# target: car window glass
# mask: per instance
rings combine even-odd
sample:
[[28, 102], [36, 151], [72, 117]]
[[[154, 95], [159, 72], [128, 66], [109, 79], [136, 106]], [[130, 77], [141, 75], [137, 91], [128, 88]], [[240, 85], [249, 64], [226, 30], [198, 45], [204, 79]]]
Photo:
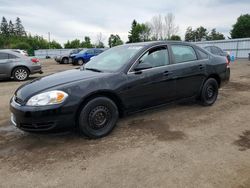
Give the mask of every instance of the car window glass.
[[214, 54], [218, 54], [216, 55], [220, 54], [220, 53], [217, 47], [211, 47], [212, 49], [212, 53]]
[[86, 53], [89, 54], [93, 55], [94, 54], [94, 50], [93, 49], [91, 50], [87, 50]]
[[208, 59], [208, 55], [204, 52], [198, 49], [197, 50], [197, 51], [201, 59]]
[[197, 60], [197, 58], [196, 54], [194, 50], [191, 46], [183, 45], [173, 45], [172, 48], [173, 53], [175, 60], [176, 63], [179, 63], [184, 62]]
[[9, 54], [5, 53], [0, 52], [0, 60], [3, 60], [8, 59], [8, 55]]
[[223, 50], [217, 47], [216, 47], [219, 54], [223, 54]]
[[211, 48], [210, 47], [206, 47], [203, 49], [205, 49], [210, 52], [211, 52]]
[[9, 54], [8, 58], [10, 59], [14, 59], [18, 58], [18, 57], [12, 54]]
[[150, 50], [143, 55], [140, 59], [139, 62], [141, 63], [145, 63], [149, 64], [153, 67], [157, 67], [167, 65], [169, 64], [168, 50], [164, 47], [163, 47], [155, 49], [151, 50]]

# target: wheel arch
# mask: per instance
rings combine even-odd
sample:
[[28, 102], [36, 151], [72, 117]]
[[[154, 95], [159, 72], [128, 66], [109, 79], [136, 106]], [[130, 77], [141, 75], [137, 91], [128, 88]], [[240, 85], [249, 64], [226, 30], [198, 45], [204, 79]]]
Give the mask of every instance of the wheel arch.
[[[212, 74], [210, 75], [209, 75], [205, 81], [209, 79], [210, 78], [214, 78], [217, 82], [220, 89], [221, 82], [221, 79], [219, 75], [217, 74]], [[204, 83], [205, 83], [205, 82], [204, 81]]]
[[14, 67], [11, 69], [11, 76], [13, 76], [14, 70], [17, 68], [26, 68], [28, 71], [30, 75], [31, 71], [27, 66], [23, 65], [19, 65]]
[[97, 97], [106, 97], [113, 101], [116, 105], [118, 109], [119, 115], [119, 117], [122, 117], [124, 114], [124, 105], [122, 101], [118, 95], [111, 91], [107, 90], [103, 90], [101, 91], [95, 92], [90, 94], [83, 98], [83, 99], [77, 109], [77, 110], [75, 118], [77, 121], [78, 115], [79, 117], [80, 112], [84, 105], [86, 105], [88, 102]]

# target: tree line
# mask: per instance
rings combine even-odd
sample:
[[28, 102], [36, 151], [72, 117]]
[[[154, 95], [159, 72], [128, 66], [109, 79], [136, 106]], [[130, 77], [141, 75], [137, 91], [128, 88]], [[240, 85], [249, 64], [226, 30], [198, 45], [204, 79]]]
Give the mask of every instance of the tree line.
[[40, 49], [57, 48], [55, 49], [62, 48], [62, 47], [59, 43], [53, 40], [54, 41], [49, 42], [42, 37], [37, 35], [33, 36], [31, 34], [27, 34], [20, 18], [18, 16], [13, 24], [12, 20], [7, 21], [6, 17], [2, 17], [2, 20], [0, 26], [0, 48], [15, 49], [23, 49], [28, 51], [29, 55], [34, 55], [34, 50]]
[[[34, 50], [41, 49], [45, 49], [52, 48], [59, 49], [63, 47], [60, 44], [54, 40], [50, 42], [43, 38], [42, 36], [27, 34], [20, 18], [17, 17], [14, 24], [11, 19], [8, 23], [7, 18], [2, 17], [0, 28], [0, 48], [8, 48], [23, 49], [27, 50], [30, 55], [34, 55]], [[144, 23], [140, 23], [135, 20], [133, 20], [131, 24], [131, 28], [129, 31], [128, 39], [127, 43], [161, 40], [181, 40], [181, 37], [178, 35], [179, 29], [178, 25], [175, 22], [175, 17], [171, 12], [165, 15], [161, 15], [153, 16], [151, 20]], [[202, 26], [193, 29], [190, 25], [186, 30], [185, 35], [184, 41], [192, 42], [196, 41], [209, 40], [222, 40], [226, 37], [221, 33], [216, 31], [216, 28], [214, 28], [210, 31], [206, 28]], [[241, 38], [250, 37], [250, 14], [245, 14], [238, 17], [237, 21], [232, 27], [230, 34], [232, 39], [237, 38]], [[64, 48], [90, 48], [95, 47], [100, 48], [104, 48], [104, 38], [101, 32], [96, 37], [96, 41], [93, 45], [89, 36], [85, 36], [83, 42], [78, 39], [70, 41], [69, 40], [64, 44]], [[108, 43], [109, 47], [120, 45], [124, 43], [121, 38], [118, 34], [111, 34], [108, 39]]]

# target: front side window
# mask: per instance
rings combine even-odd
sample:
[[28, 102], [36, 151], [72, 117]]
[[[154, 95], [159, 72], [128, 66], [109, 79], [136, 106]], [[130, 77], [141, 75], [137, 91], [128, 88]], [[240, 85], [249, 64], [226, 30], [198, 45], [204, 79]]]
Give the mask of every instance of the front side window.
[[176, 64], [177, 63], [192, 61], [197, 60], [197, 58], [196, 54], [194, 50], [191, 46], [183, 45], [172, 45], [172, 49]]
[[151, 65], [152, 69], [154, 67], [158, 67], [168, 65], [169, 63], [168, 51], [166, 47], [161, 47], [157, 48], [150, 50], [147, 52], [140, 58], [139, 63], [139, 64], [143, 63], [147, 63], [147, 64]]

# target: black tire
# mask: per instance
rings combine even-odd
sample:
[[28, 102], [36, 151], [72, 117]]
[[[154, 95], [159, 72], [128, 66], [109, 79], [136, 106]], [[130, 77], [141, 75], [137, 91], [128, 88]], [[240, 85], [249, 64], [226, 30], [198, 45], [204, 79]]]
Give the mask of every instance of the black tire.
[[13, 72], [12, 77], [13, 75], [14, 80], [19, 81], [24, 81], [28, 79], [29, 75], [29, 70], [27, 68], [23, 67], [18, 67], [14, 69]]
[[62, 59], [62, 63], [64, 64], [68, 64], [69, 63], [69, 59], [65, 57]]
[[107, 135], [112, 131], [115, 126], [119, 116], [118, 108], [114, 102], [108, 98], [104, 97], [97, 97], [88, 102], [81, 110], [79, 115], [78, 122], [78, 126], [80, 133], [90, 138], [99, 138]]
[[203, 85], [200, 98], [202, 105], [206, 106], [210, 106], [214, 104], [217, 99], [218, 93], [218, 83], [214, 78], [211, 78], [207, 79]]
[[85, 63], [84, 59], [81, 58], [77, 60], [77, 65], [83, 65]]

